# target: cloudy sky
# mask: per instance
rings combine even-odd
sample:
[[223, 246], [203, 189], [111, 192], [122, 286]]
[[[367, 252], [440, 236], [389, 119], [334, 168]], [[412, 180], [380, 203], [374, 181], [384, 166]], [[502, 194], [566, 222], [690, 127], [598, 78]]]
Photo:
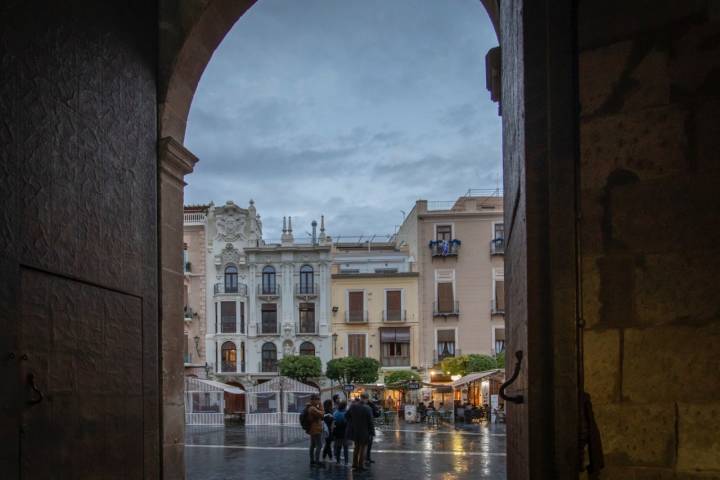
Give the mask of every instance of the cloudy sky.
[[292, 215], [296, 238], [308, 231], [310, 221], [324, 213], [329, 235], [391, 234], [417, 199], [452, 200], [470, 188], [496, 188], [501, 181], [501, 121], [485, 87], [484, 54], [498, 43], [486, 13], [479, 0], [260, 0], [237, 23], [215, 53], [202, 78], [192, 104], [186, 137], [187, 146], [201, 159], [193, 174], [187, 178], [186, 203], [224, 202], [230, 199], [244, 207], [252, 197], [263, 219], [265, 239], [278, 239], [283, 215]]

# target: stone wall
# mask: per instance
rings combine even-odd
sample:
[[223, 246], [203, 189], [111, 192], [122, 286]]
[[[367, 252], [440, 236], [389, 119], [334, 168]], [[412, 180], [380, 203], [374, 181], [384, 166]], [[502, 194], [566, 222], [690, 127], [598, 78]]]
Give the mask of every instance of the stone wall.
[[717, 353], [720, 348], [720, 297], [715, 277], [720, 268], [720, 226], [717, 221], [720, 199], [717, 187], [720, 176], [720, 11], [716, 2], [584, 1], [580, 3], [579, 17], [581, 122], [580, 126], [583, 284], [584, 292], [586, 389], [592, 396], [605, 450], [607, 467], [601, 479], [653, 478], [664, 479], [720, 478], [720, 371]]

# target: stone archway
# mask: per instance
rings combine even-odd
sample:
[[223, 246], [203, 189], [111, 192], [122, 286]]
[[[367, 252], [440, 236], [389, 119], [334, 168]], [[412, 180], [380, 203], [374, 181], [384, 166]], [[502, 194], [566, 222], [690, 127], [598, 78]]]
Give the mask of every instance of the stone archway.
[[[575, 57], [575, 11], [572, 0], [542, 0], [531, 4], [521, 0], [482, 0], [502, 46], [487, 56], [498, 71], [502, 63], [502, 81], [487, 79], [493, 99], [502, 99], [505, 209], [508, 247], [506, 253], [506, 296], [512, 296], [512, 302], [507, 302], [508, 350], [526, 352], [515, 389], [524, 395], [524, 404], [509, 406], [508, 472], [510, 480], [530, 478], [530, 471], [539, 478], [568, 478], [577, 472], [577, 414], [578, 410], [577, 329], [575, 321], [576, 289], [574, 263], [575, 201], [576, 118]], [[196, 159], [183, 145], [186, 123], [195, 90], [213, 53], [230, 29], [257, 0], [196, 0], [184, 9], [177, 7], [173, 0], [167, 0], [161, 13], [159, 102], [160, 170], [171, 174], [160, 177], [160, 216], [182, 211], [182, 176], [191, 172]], [[171, 237], [183, 228], [179, 219], [176, 224], [162, 223], [160, 235], [161, 249], [176, 247]], [[176, 279], [163, 267], [162, 293], [170, 298]], [[176, 352], [163, 350], [163, 371], [170, 372]], [[172, 345], [171, 317], [163, 315], [162, 330]], [[183, 447], [180, 443], [164, 443], [168, 452]], [[555, 423], [554, 411], [564, 412], [564, 422]], [[175, 250], [161, 253], [161, 258], [175, 258]], [[172, 397], [164, 396], [164, 404], [174, 404]], [[544, 207], [550, 203], [556, 206], [551, 213]], [[509, 362], [508, 377], [515, 366]], [[173, 472], [166, 470], [165, 477], [172, 477]], [[564, 187], [551, 189], [551, 184]]]

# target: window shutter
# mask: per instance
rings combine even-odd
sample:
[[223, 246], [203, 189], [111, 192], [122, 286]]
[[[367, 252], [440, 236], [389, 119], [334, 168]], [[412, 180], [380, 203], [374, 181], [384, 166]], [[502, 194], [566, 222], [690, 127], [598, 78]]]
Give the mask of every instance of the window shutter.
[[394, 315], [398, 314], [401, 309], [401, 291], [386, 291], [386, 298], [387, 310], [389, 314]]
[[364, 292], [349, 292], [349, 311], [356, 313], [360, 313], [363, 311], [364, 303]]
[[365, 336], [357, 334], [348, 335], [348, 355], [352, 357], [360, 358], [365, 357]]
[[453, 283], [438, 283], [437, 287], [438, 295], [438, 312], [451, 312], [454, 310]]
[[453, 330], [438, 330], [437, 333], [437, 340], [439, 343], [442, 342], [454, 342], [455, 340], [455, 331]]
[[496, 280], [496, 301], [497, 309], [503, 311], [505, 310], [504, 283], [504, 280]]

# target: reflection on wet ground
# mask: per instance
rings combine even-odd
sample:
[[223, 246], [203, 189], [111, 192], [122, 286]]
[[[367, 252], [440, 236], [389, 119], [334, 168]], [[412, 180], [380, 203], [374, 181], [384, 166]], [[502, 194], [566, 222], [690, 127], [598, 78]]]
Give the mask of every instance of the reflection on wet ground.
[[228, 426], [223, 429], [204, 427], [186, 427], [186, 470], [188, 479], [260, 479], [264, 480], [309, 479], [417, 480], [422, 479], [484, 479], [505, 480], [506, 441], [504, 425], [473, 426], [459, 429], [449, 426], [431, 428], [423, 425], [399, 423], [379, 430], [372, 449], [375, 462], [366, 473], [353, 473], [349, 467], [329, 461], [326, 469], [309, 468], [308, 437], [300, 428], [285, 426]]

